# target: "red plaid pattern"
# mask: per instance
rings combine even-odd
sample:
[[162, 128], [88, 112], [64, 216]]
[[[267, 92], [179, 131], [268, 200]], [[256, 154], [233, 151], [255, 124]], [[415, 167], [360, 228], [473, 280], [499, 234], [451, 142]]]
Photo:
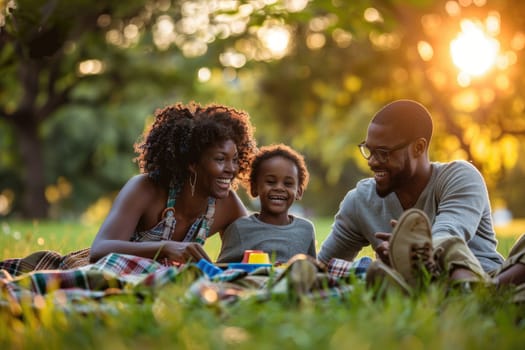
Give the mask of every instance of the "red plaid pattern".
[[[13, 277], [5, 270], [0, 270], [0, 305], [19, 304], [27, 300], [35, 305], [35, 300], [46, 294], [57, 301], [57, 306], [72, 307], [71, 302], [89, 299], [95, 300], [115, 294], [129, 294], [139, 296], [146, 294], [154, 295], [163, 285], [178, 282], [183, 273], [189, 276], [189, 281], [194, 282], [190, 287], [188, 296], [195, 296], [205, 302], [204, 293], [211, 288], [217, 292], [219, 302], [230, 303], [243, 298], [254, 297], [263, 300], [283, 293], [289, 293], [285, 290], [275, 291], [269, 282], [273, 272], [278, 273], [272, 278], [286, 278], [287, 269], [262, 268], [250, 273], [240, 270], [232, 269], [226, 270], [210, 279], [194, 263], [177, 266], [167, 266], [153, 260], [131, 255], [110, 254], [96, 263], [73, 269], [36, 271]], [[327, 288], [316, 288], [302, 297], [308, 298], [342, 298], [352, 290], [352, 286], [342, 283], [341, 279], [354, 274], [359, 277], [365, 272], [371, 258], [363, 258], [352, 263], [337, 259], [332, 260], [328, 267], [328, 272], [318, 271], [316, 278], [330, 281]]]
[[365, 273], [369, 266], [372, 261], [372, 259], [368, 257], [363, 257], [354, 261], [348, 261], [341, 259], [334, 258], [330, 260], [327, 269], [330, 276], [335, 279], [347, 278], [351, 275], [356, 275], [357, 277], [364, 278]]

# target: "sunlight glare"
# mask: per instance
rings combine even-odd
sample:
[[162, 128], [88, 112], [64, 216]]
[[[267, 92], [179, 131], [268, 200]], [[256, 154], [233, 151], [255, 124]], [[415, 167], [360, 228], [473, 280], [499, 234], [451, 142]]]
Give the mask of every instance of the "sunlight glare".
[[[14, 193], [15, 192], [10, 189], [4, 189], [0, 194], [0, 215], [3, 216], [9, 214], [10, 211], [15, 197]], [[6, 233], [6, 228], [5, 223], [3, 227], [4, 233]]]
[[309, 1], [310, 0], [285, 0], [284, 3], [287, 10], [287, 11], [292, 12], [299, 12], [303, 10], [308, 5]]
[[448, 14], [450, 16], [459, 16], [461, 12], [461, 9], [459, 5], [456, 1], [447, 1], [445, 5], [445, 10]]
[[480, 76], [487, 72], [495, 64], [499, 49], [499, 41], [486, 35], [482, 27], [469, 20], [462, 20], [461, 25], [462, 31], [458, 35], [450, 44], [450, 50], [454, 64], [463, 72], [473, 76]]
[[425, 61], [430, 61], [434, 55], [434, 51], [432, 47], [428, 42], [424, 41], [419, 41], [417, 45], [418, 51], [420, 55], [421, 58]]
[[286, 53], [290, 40], [290, 33], [288, 29], [283, 26], [274, 25], [270, 26], [261, 27], [258, 32], [258, 36], [261, 41], [266, 48], [270, 51], [275, 58], [279, 58], [283, 57]]
[[491, 36], [495, 36], [499, 34], [500, 32], [500, 20], [499, 13], [494, 11], [489, 14], [485, 21], [485, 27], [487, 31]]
[[219, 55], [219, 59], [222, 65], [226, 67], [230, 67], [239, 68], [243, 67], [246, 63], [246, 58], [244, 54], [240, 53], [230, 50], [227, 51]]
[[7, 197], [2, 194], [0, 194], [0, 215], [7, 215], [7, 214], [9, 211], [9, 202], [7, 198]]
[[457, 77], [457, 81], [458, 85], [462, 87], [466, 87], [470, 85], [471, 83], [471, 79], [470, 75], [465, 72], [460, 72]]
[[383, 18], [380, 12], [376, 9], [372, 7], [368, 8], [364, 11], [364, 18], [366, 21], [371, 23], [376, 22], [383, 22]]
[[337, 28], [333, 31], [332, 36], [333, 39], [340, 48], [346, 48], [351, 44], [353, 37], [351, 33], [340, 28]]
[[326, 41], [326, 40], [325, 36], [321, 33], [312, 33], [307, 36], [306, 43], [307, 47], [311, 50], [316, 50], [320, 49], [325, 45]]
[[199, 82], [206, 82], [210, 80], [211, 78], [211, 71], [210, 69], [206, 67], [203, 67], [198, 70], [198, 78]]
[[519, 31], [515, 33], [511, 40], [511, 48], [516, 51], [517, 51], [521, 50], [525, 48], [525, 33]]
[[78, 72], [82, 75], [95, 75], [103, 73], [105, 69], [105, 66], [103, 62], [99, 60], [95, 59], [91, 59], [80, 62], [78, 66]]

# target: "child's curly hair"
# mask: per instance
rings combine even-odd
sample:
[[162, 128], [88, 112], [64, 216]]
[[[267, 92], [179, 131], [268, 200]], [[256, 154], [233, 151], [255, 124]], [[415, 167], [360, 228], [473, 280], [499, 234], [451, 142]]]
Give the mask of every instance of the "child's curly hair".
[[298, 171], [298, 188], [304, 192], [309, 182], [309, 175], [304, 158], [302, 155], [290, 147], [284, 144], [275, 144], [261, 147], [256, 154], [253, 159], [251, 167], [251, 171], [249, 176], [250, 192], [253, 197], [253, 190], [256, 186], [257, 179], [261, 165], [266, 160], [279, 156], [288, 159], [294, 163]]
[[236, 189], [239, 181], [242, 185], [247, 185], [251, 161], [257, 149], [255, 140], [253, 136], [254, 128], [247, 113], [223, 105], [211, 104], [204, 107], [191, 101], [187, 106], [179, 103], [159, 109], [155, 112], [155, 119], [150, 129], [146, 131], [135, 145], [135, 152], [139, 155], [135, 158], [141, 171], [164, 186], [168, 186], [172, 183], [181, 186], [189, 176], [189, 165], [197, 162], [207, 148], [231, 139], [236, 145], [238, 153], [238, 173], [235, 180], [232, 184], [232, 188]]

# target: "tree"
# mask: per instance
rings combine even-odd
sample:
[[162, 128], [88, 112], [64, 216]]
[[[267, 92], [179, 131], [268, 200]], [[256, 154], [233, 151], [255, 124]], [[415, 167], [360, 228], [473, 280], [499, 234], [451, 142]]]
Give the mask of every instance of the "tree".
[[[93, 193], [100, 195], [98, 187], [107, 191], [108, 187], [120, 185], [131, 173], [130, 165], [116, 156], [122, 152], [129, 161], [133, 142], [144, 127], [144, 117], [152, 112], [171, 96], [179, 94], [178, 89], [187, 92], [192, 90], [189, 75], [193, 74], [190, 64], [186, 64], [180, 51], [167, 52], [158, 50], [153, 41], [153, 28], [162, 12], [157, 1], [96, 2], [81, 0], [69, 1], [19, 0], [4, 3], [0, 31], [1, 102], [0, 115], [0, 132], [11, 137], [3, 138], [3, 147], [9, 151], [2, 160], [6, 174], [12, 179], [18, 177], [19, 181], [4, 182], [1, 187], [17, 189], [23, 195], [15, 196], [14, 205], [24, 217], [45, 217], [49, 215], [49, 200], [55, 197], [52, 184], [75, 182], [77, 190], [93, 200]], [[113, 164], [111, 169], [106, 163], [118, 160], [124, 167]]]
[[[260, 144], [286, 141], [305, 154], [313, 176], [304, 201], [314, 206], [319, 194], [330, 188], [337, 194], [361, 177], [366, 167], [355, 146], [364, 136], [369, 117], [382, 105], [395, 98], [413, 98], [426, 104], [434, 115], [436, 128], [432, 151], [436, 159], [464, 158], [475, 162], [493, 187], [506, 171], [515, 167], [525, 126], [522, 119], [524, 100], [521, 61], [525, 39], [522, 31], [525, 5], [503, 0], [488, 3], [420, 0], [404, 1], [251, 1], [221, 2], [202, 0], [105, 2], [37, 0], [18, 0], [14, 10], [4, 1], [4, 26], [0, 18], [0, 66], [2, 70], [0, 103], [0, 145], [9, 151], [0, 156], [0, 187], [25, 193], [17, 208], [27, 217], [43, 217], [49, 214], [45, 191], [63, 184], [72, 183], [80, 197], [90, 201], [106, 192], [118, 188], [134, 170], [130, 162], [132, 143], [145, 124], [144, 117], [160, 106], [178, 100], [218, 101], [250, 111]], [[451, 62], [448, 46], [461, 28], [460, 21], [468, 18], [483, 24], [494, 18], [499, 27], [498, 37], [507, 62], [478, 77], [470, 77], [458, 84], [458, 72]], [[333, 212], [340, 198], [333, 198], [325, 212]], [[71, 205], [74, 212], [82, 210], [84, 204]]]
[[[23, 215], [27, 217], [47, 217], [48, 203], [45, 196], [46, 181], [42, 136], [44, 123], [57, 115], [58, 111], [65, 106], [77, 104], [97, 105], [108, 102], [112, 95], [100, 93], [93, 98], [86, 98], [75, 94], [84, 82], [98, 79], [99, 76], [89, 75], [89, 71], [83, 72], [81, 64], [88, 64], [93, 57], [108, 56], [112, 54], [115, 61], [119, 58], [119, 51], [107, 52], [108, 46], [103, 39], [103, 30], [99, 24], [100, 16], [113, 12], [122, 14], [122, 19], [137, 13], [139, 1], [126, 2], [126, 6], [118, 8], [88, 1], [77, 2], [24, 0], [5, 4], [3, 16], [5, 23], [0, 34], [0, 44], [2, 75], [2, 89], [0, 117], [11, 128], [15, 136], [12, 140], [11, 150], [18, 150], [12, 162], [21, 166], [18, 174], [22, 179], [23, 197], [21, 207]], [[118, 70], [109, 70], [105, 77], [108, 91], [115, 89], [123, 78]]]
[[[317, 1], [308, 6], [308, 21], [295, 22], [295, 48], [288, 56], [267, 66], [261, 76], [262, 96], [258, 109], [271, 104], [271, 110], [282, 125], [279, 138], [291, 140], [327, 167], [328, 185], [337, 185], [346, 165], [354, 159], [364, 170], [367, 166], [359, 157], [355, 145], [362, 140], [368, 120], [381, 105], [397, 98], [411, 98], [422, 102], [432, 111], [436, 126], [435, 138], [431, 149], [434, 158], [443, 161], [460, 158], [472, 161], [485, 176], [491, 191], [497, 191], [496, 186], [518, 162], [524, 131], [523, 117], [524, 104], [523, 81], [521, 74], [524, 44], [523, 21], [524, 6], [506, 1], [494, 1], [489, 3], [437, 1], [413, 1], [409, 2], [379, 1], [358, 4], [350, 3]], [[499, 40], [500, 50], [499, 62], [483, 76], [466, 76], [452, 64], [449, 46], [461, 28], [464, 19], [468, 19]], [[483, 57], [472, 57], [469, 64], [473, 65]]]

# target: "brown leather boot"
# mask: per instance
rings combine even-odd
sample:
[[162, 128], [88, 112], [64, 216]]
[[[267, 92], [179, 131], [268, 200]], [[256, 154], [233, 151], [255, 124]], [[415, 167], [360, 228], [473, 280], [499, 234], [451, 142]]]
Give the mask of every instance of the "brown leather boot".
[[439, 267], [434, 258], [431, 231], [429, 220], [426, 214], [422, 211], [418, 209], [407, 209], [401, 216], [393, 231], [389, 244], [389, 254], [390, 264], [392, 268], [400, 273], [412, 288], [421, 287], [427, 282], [438, 277], [440, 272]]

